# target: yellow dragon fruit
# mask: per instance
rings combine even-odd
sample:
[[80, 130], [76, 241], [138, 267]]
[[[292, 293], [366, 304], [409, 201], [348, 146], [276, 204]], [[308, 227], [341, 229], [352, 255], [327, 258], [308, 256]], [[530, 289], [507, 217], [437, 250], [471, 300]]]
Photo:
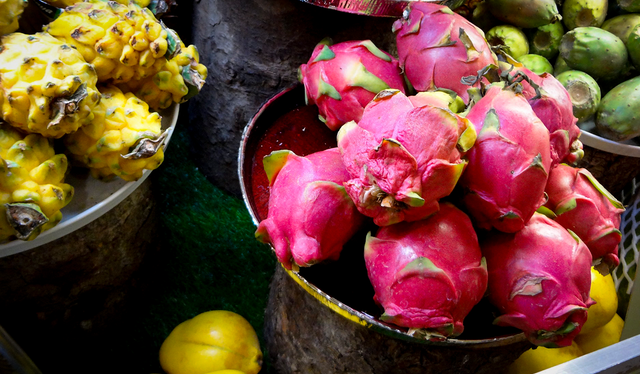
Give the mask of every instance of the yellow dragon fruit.
[[44, 28], [50, 34], [74, 46], [84, 57], [89, 62], [95, 66], [100, 82], [109, 81], [113, 83], [126, 82], [133, 79], [139, 80], [152, 76], [159, 71], [173, 55], [179, 51], [179, 40], [175, 32], [161, 24], [150, 10], [131, 3], [123, 5], [114, 1], [98, 0], [90, 0], [69, 6], [53, 21]]
[[109, 179], [116, 176], [128, 181], [139, 179], [145, 169], [151, 170], [155, 169], [163, 162], [164, 156], [163, 147], [167, 134], [161, 130], [161, 117], [158, 113], [150, 112], [147, 104], [131, 93], [124, 93], [114, 86], [101, 87], [102, 100], [96, 111], [95, 119], [92, 123], [65, 137], [64, 142], [68, 150], [76, 161], [90, 169], [93, 176], [99, 179]]
[[92, 112], [100, 99], [100, 94], [96, 88], [97, 76], [93, 67], [87, 63], [80, 53], [70, 46], [46, 33], [38, 33], [34, 35], [28, 35], [21, 33], [13, 33], [0, 38], [0, 86], [2, 93], [2, 118], [11, 125], [30, 133], [38, 133], [50, 138], [58, 138], [77, 129], [81, 126], [94, 120]]
[[186, 46], [181, 42], [180, 52], [166, 63], [159, 72], [152, 76], [141, 80], [132, 80], [122, 85], [123, 90], [132, 92], [138, 97], [147, 103], [149, 107], [155, 110], [160, 110], [168, 108], [173, 103], [183, 103], [198, 93], [204, 84], [208, 73], [207, 69], [203, 64], [199, 63], [199, 54], [197, 48], [193, 45]]
[[18, 30], [19, 26], [18, 22], [21, 15], [28, 4], [28, 0], [0, 0], [0, 36], [5, 35]]
[[54, 227], [62, 218], [61, 209], [71, 201], [74, 191], [73, 187], [63, 182], [68, 165], [67, 158], [64, 154], [55, 154], [52, 140], [37, 134], [22, 135], [19, 131], [4, 123], [0, 122], [0, 242], [15, 239], [28, 240], [33, 239], [43, 231]]

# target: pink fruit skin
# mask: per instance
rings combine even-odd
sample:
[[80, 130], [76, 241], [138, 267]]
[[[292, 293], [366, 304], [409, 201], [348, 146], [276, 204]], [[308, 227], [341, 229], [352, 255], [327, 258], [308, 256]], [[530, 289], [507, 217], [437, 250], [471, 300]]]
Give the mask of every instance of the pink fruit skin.
[[459, 183], [464, 192], [463, 202], [466, 210], [479, 228], [486, 229], [495, 228], [504, 232], [515, 232], [521, 229], [533, 214], [545, 201], [544, 190], [550, 168], [549, 132], [537, 117], [524, 97], [508, 89], [503, 89], [499, 86], [490, 86], [485, 95], [470, 110], [467, 117], [476, 127], [478, 134], [476, 143], [467, 154], [469, 163]]
[[594, 261], [600, 259], [611, 269], [619, 265], [618, 246], [621, 240], [620, 224], [623, 207], [616, 199], [614, 204], [606, 195], [610, 195], [595, 179], [587, 169], [574, 167], [564, 164], [560, 164], [551, 172], [546, 189], [549, 199], [545, 206], [556, 213], [555, 221], [564, 227], [572, 231], [583, 240], [591, 252]]
[[595, 302], [589, 297], [591, 282], [591, 255], [585, 244], [576, 238], [560, 225], [542, 214], [536, 213], [522, 230], [514, 234], [494, 232], [481, 240], [481, 248], [486, 260], [489, 274], [488, 293], [489, 300], [503, 313], [493, 323], [502, 326], [511, 326], [522, 330], [531, 343], [550, 347], [561, 347], [570, 345], [574, 338], [580, 331], [587, 318], [587, 308]]
[[[366, 46], [371, 41], [347, 41], [332, 45], [318, 44], [315, 48], [308, 63], [300, 66], [300, 78], [305, 87], [305, 92], [308, 104], [316, 104], [320, 115], [328, 127], [334, 131], [338, 130], [343, 124], [352, 120], [358, 122], [367, 103], [383, 88], [393, 88], [405, 92], [404, 82], [399, 65], [398, 60], [386, 52], [378, 50], [386, 57], [384, 59], [372, 53]], [[386, 87], [380, 87], [376, 85], [361, 84], [354, 81], [354, 70], [363, 64], [367, 71], [381, 80], [376, 84], [386, 84]], [[333, 86], [339, 95], [338, 99], [331, 97], [323, 89], [324, 83]], [[335, 56], [334, 58], [316, 60], [325, 48], [329, 48]], [[366, 88], [378, 87], [372, 91]]]
[[365, 215], [374, 218], [374, 223], [381, 226], [424, 218], [438, 211], [438, 200], [450, 194], [457, 182], [466, 164], [456, 145], [463, 131], [472, 125], [465, 119], [448, 110], [420, 102], [423, 106], [415, 107], [411, 100], [400, 91], [384, 90], [366, 108], [359, 124], [352, 122], [342, 127], [338, 134], [338, 147], [343, 157], [344, 164], [352, 178], [344, 184], [346, 189], [360, 211]]
[[[417, 91], [428, 91], [437, 88], [445, 88], [455, 91], [468, 104], [469, 96], [466, 90], [471, 87], [461, 82], [461, 77], [477, 75], [478, 71], [492, 64], [497, 65], [496, 58], [484, 37], [483, 31], [458, 14], [451, 11], [448, 7], [426, 2], [414, 2], [407, 7], [408, 17], [394, 21], [393, 30], [396, 34], [396, 41], [400, 65], [403, 69], [408, 80]], [[462, 28], [468, 38], [459, 36]]]
[[487, 287], [487, 271], [480, 250], [477, 237], [468, 216], [450, 203], [443, 203], [438, 213], [426, 219], [409, 223], [405, 222], [380, 228], [375, 237], [368, 235], [365, 247], [365, 261], [369, 278], [375, 291], [374, 300], [382, 306], [385, 312], [381, 319], [403, 327], [427, 329], [446, 337], [459, 335], [464, 329], [463, 320], [484, 295]]
[[581, 132], [577, 125], [577, 119], [573, 114], [573, 107], [570, 96], [566, 89], [552, 74], [544, 73], [539, 76], [523, 66], [517, 67], [512, 76], [517, 70], [529, 77], [533, 83], [541, 87], [541, 97], [537, 97], [536, 90], [527, 81], [522, 81], [523, 93], [536, 114], [549, 130], [551, 151], [552, 168], [561, 162], [575, 164], [582, 158], [583, 150], [583, 145], [578, 139]]
[[344, 245], [365, 222], [365, 217], [358, 212], [342, 185], [349, 177], [342, 163], [341, 157], [337, 147], [302, 157], [289, 153], [286, 157], [286, 162], [273, 178], [270, 178], [271, 184], [268, 218], [259, 223], [255, 238], [263, 242], [272, 244], [278, 259], [287, 269], [292, 269], [292, 265], [307, 266], [326, 260], [337, 260]]

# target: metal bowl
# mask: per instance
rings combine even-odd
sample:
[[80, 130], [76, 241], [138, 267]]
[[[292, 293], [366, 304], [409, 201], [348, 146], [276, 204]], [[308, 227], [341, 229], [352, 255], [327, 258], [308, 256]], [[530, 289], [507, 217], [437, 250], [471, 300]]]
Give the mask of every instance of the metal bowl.
[[[478, 304], [465, 320], [465, 332], [458, 337], [440, 341], [411, 335], [407, 329], [379, 320], [381, 310], [373, 301], [374, 292], [367, 277], [362, 250], [366, 233], [370, 228], [366, 228], [345, 245], [339, 261], [319, 264], [306, 268], [300, 268], [299, 272], [286, 271], [292, 279], [327, 308], [358, 324], [388, 336], [416, 343], [437, 346], [480, 348], [504, 346], [525, 342], [524, 334], [513, 328], [499, 327], [492, 324], [497, 312], [486, 300]], [[268, 213], [269, 187], [267, 178], [261, 160], [273, 150], [288, 149], [301, 156], [336, 146], [336, 133], [332, 131], [318, 119], [317, 106], [305, 105], [303, 85], [297, 84], [279, 92], [263, 104], [244, 129], [239, 150], [238, 171], [244, 201], [255, 225], [266, 218]]]

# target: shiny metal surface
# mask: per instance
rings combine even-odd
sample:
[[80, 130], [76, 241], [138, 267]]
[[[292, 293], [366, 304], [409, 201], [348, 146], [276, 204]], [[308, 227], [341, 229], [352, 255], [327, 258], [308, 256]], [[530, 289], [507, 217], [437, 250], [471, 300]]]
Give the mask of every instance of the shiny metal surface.
[[330, 9], [332, 9], [344, 12], [370, 16], [385, 17], [401, 17], [404, 10], [407, 5], [413, 2], [420, 1], [438, 3], [444, 2], [440, 0], [301, 0], [303, 2]]

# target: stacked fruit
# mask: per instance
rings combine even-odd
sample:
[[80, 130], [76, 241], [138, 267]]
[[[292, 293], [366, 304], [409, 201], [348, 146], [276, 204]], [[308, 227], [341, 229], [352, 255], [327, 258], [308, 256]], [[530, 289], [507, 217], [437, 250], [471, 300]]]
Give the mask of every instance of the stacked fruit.
[[[272, 245], [283, 267], [294, 270], [328, 260], [338, 260], [343, 245], [365, 225], [372, 228], [361, 251], [380, 311], [379, 319], [430, 339], [444, 339], [462, 334], [466, 315], [485, 297], [498, 311], [494, 324], [519, 328], [534, 346], [568, 347], [588, 324], [587, 317], [596, 303], [590, 295], [592, 267], [604, 275], [618, 265], [619, 224], [623, 207], [587, 170], [573, 166], [583, 155], [571, 97], [563, 85], [550, 73], [536, 74], [514, 59], [503, 47], [492, 49], [482, 30], [446, 6], [414, 1], [392, 27], [396, 37], [397, 57], [378, 49], [368, 40], [318, 44], [307, 64], [299, 67], [307, 104], [317, 105], [320, 119], [336, 133], [337, 147], [301, 157], [286, 150], [276, 150], [263, 160], [270, 184], [269, 216], [259, 224], [255, 237]], [[547, 24], [559, 18], [548, 10]]]
[[[7, 34], [0, 39], [0, 104], [5, 141], [0, 150], [4, 166], [0, 173], [2, 204], [0, 213], [1, 241], [17, 239], [29, 240], [61, 221], [61, 210], [73, 197], [73, 186], [64, 183], [68, 156], [79, 167], [88, 168], [94, 177], [107, 180], [117, 177], [129, 181], [140, 179], [144, 170], [156, 169], [164, 159], [163, 147], [168, 134], [162, 130], [159, 110], [167, 108], [174, 103], [182, 103], [199, 92], [207, 76], [207, 68], [200, 64], [196, 46], [186, 46], [174, 31], [163, 25], [149, 9], [132, 2], [127, 4], [104, 0], [88, 0], [83, 2], [76, 1], [58, 11], [54, 20], [43, 26], [43, 31], [35, 34], [23, 34], [8, 22], [0, 30]], [[16, 2], [7, 1], [0, 5], [12, 6], [13, 24], [19, 14]], [[58, 149], [60, 154], [54, 156], [53, 149]], [[24, 213], [29, 207], [29, 217]]]
[[[479, 24], [486, 32], [487, 41], [493, 46], [500, 47], [514, 58], [536, 73], [546, 72], [554, 75], [568, 90], [573, 101], [575, 115], [581, 128], [614, 141], [627, 141], [640, 136], [640, 119], [635, 114], [640, 108], [638, 92], [640, 85], [640, 24], [640, 6], [636, 1], [620, 0], [568, 0], [560, 1], [550, 0], [524, 1], [484, 0], [474, 11], [473, 20], [482, 20]], [[529, 9], [525, 12], [512, 12], [510, 7]]]

